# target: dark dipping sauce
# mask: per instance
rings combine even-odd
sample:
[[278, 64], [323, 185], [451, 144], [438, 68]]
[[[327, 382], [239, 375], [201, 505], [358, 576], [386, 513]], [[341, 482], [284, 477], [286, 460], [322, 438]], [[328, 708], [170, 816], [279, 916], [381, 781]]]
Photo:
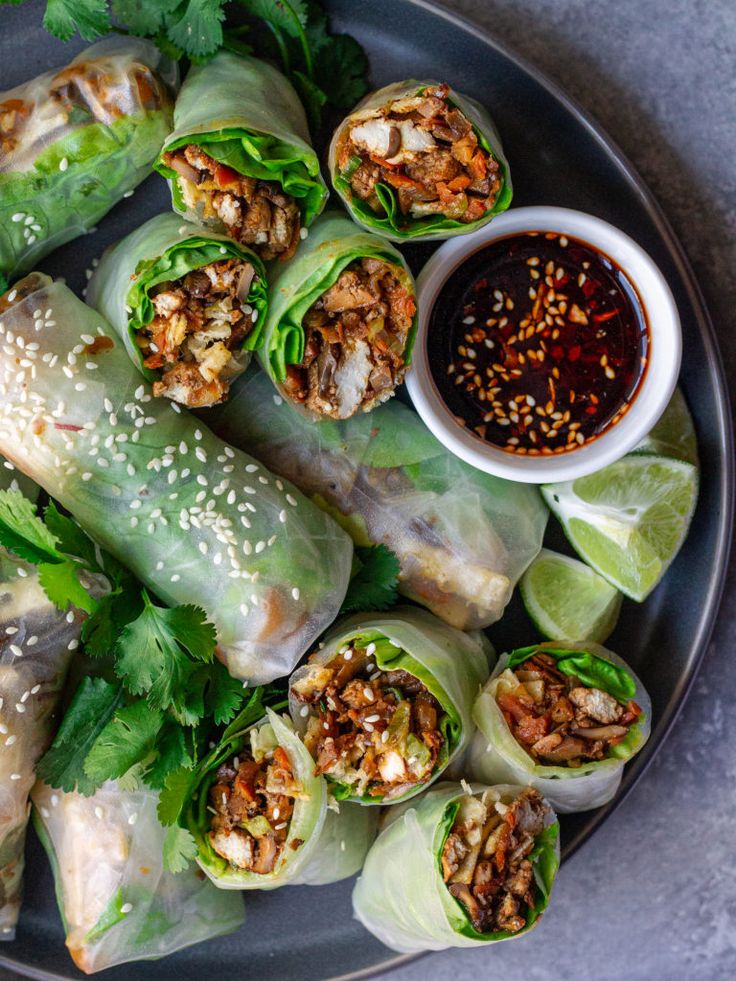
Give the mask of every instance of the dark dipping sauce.
[[502, 239], [472, 255], [446, 280], [431, 314], [429, 361], [434, 382], [456, 419], [479, 438], [512, 453], [523, 455], [552, 455], [576, 450], [615, 425], [630, 407], [640, 387], [648, 362], [649, 332], [646, 314], [634, 286], [614, 261], [585, 242], [558, 233], [528, 232]]

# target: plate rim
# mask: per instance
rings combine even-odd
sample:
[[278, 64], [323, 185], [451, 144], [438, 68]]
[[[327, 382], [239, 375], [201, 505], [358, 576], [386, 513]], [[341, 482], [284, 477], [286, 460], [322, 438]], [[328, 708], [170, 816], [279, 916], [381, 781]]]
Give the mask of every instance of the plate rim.
[[[401, 0], [431, 14], [478, 38], [532, 78], [560, 103], [587, 131], [615, 164], [619, 172], [635, 191], [669, 252], [692, 307], [700, 334], [703, 338], [708, 371], [715, 380], [718, 397], [717, 450], [723, 457], [724, 464], [718, 484], [719, 513], [718, 538], [714, 567], [691, 646], [697, 651], [690, 675], [679, 681], [669, 708], [652, 733], [652, 749], [644, 759], [641, 754], [627, 765], [621, 787], [612, 801], [596, 811], [585, 831], [578, 832], [565, 848], [562, 858], [566, 861], [590, 838], [627, 797], [659, 753], [678, 717], [700, 670], [714, 630], [724, 590], [732, 543], [736, 489], [735, 480], [734, 436], [730, 396], [716, 330], [701, 288], [687, 255], [661, 205], [638, 171], [604, 127], [557, 82], [509, 45], [500, 41], [487, 29], [464, 15], [448, 9], [434, 0]], [[367, 968], [331, 976], [323, 981], [360, 981], [386, 974], [432, 953], [427, 951], [414, 954], [400, 954]], [[34, 967], [5, 954], [0, 948], [0, 965], [35, 981], [68, 981], [69, 975]]]

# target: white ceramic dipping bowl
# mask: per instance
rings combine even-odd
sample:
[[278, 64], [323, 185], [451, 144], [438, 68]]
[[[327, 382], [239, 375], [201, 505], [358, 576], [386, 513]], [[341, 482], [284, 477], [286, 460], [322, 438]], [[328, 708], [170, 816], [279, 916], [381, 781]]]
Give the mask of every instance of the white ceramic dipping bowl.
[[[452, 452], [478, 469], [512, 480], [530, 483], [559, 482], [592, 473], [613, 462], [632, 450], [655, 425], [673, 393], [680, 367], [682, 343], [680, 322], [676, 305], [664, 277], [649, 255], [626, 234], [605, 221], [585, 213], [556, 207], [534, 206], [509, 210], [478, 231], [446, 241], [430, 258], [417, 279], [419, 324], [412, 365], [406, 384], [416, 410], [434, 435]], [[485, 441], [457, 422], [438, 390], [431, 373], [432, 343], [430, 323], [434, 303], [449, 277], [468, 257], [495, 241], [528, 231], [557, 232], [583, 241], [614, 260], [634, 286], [646, 313], [649, 327], [648, 367], [631, 404], [621, 420], [591, 441], [574, 450], [556, 455], [525, 456], [509, 453]]]

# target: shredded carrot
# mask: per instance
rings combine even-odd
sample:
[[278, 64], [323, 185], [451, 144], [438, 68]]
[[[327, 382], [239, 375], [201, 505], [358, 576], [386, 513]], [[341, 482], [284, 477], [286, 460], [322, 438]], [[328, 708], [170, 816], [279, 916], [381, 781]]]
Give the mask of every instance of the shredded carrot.
[[487, 169], [486, 160], [484, 154], [479, 150], [474, 155], [469, 162], [468, 167], [471, 175], [474, 180], [481, 180], [485, 178], [487, 173]]
[[460, 175], [449, 182], [447, 186], [451, 191], [456, 192], [462, 191], [471, 184], [471, 179], [466, 175]]
[[388, 183], [397, 188], [408, 188], [421, 189], [421, 184], [402, 174], [396, 173], [388, 173], [385, 178]]

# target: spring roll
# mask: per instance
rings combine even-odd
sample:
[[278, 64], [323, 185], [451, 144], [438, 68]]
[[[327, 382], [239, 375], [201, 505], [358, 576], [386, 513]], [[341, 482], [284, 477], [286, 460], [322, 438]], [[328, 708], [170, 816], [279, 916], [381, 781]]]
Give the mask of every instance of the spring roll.
[[[0, 636], [4, 639], [0, 648], [0, 941], [13, 939], [22, 897], [25, 833], [29, 815], [29, 793], [34, 782], [35, 765], [51, 741], [58, 720], [56, 711], [71, 658], [77, 646], [84, 615], [78, 609], [61, 614], [40, 587], [36, 569], [0, 548]], [[12, 488], [16, 481], [1, 479]]]
[[490, 646], [482, 634], [468, 635], [444, 624], [425, 611], [412, 608], [397, 608], [387, 615], [356, 614], [332, 629], [307, 664], [297, 669], [290, 679], [289, 694], [291, 715], [316, 763], [316, 772], [325, 776], [336, 799], [369, 804], [387, 804], [409, 799], [427, 788], [465, 748], [473, 734], [472, 706], [489, 671]]
[[389, 817], [389, 823], [371, 849], [352, 895], [355, 917], [386, 946], [403, 953], [458, 947], [473, 947], [524, 935], [535, 925], [547, 907], [559, 863], [559, 825], [551, 806], [535, 789], [510, 785], [472, 787], [463, 781], [459, 784], [443, 783]]
[[216, 627], [220, 655], [233, 676], [262, 683], [287, 674], [338, 612], [350, 576], [352, 545], [347, 535], [325, 514], [247, 455], [230, 447], [172, 401], [154, 399], [111, 328], [64, 285], [33, 273], [1, 299], [0, 383], [0, 451], [72, 513], [89, 535], [127, 566], [167, 605], [197, 603]]
[[333, 185], [356, 222], [394, 241], [441, 239], [472, 231], [509, 207], [512, 196], [511, 176], [496, 128], [484, 107], [441, 82], [409, 80], [396, 82], [366, 96], [336, 129], [329, 150], [329, 166]]
[[247, 373], [225, 407], [212, 409], [211, 425], [224, 438], [247, 449], [274, 471], [290, 480], [340, 522], [360, 546], [384, 542], [398, 557], [401, 565], [399, 588], [403, 595], [429, 608], [436, 616], [463, 630], [488, 626], [500, 618], [519, 577], [540, 550], [548, 513], [536, 488], [489, 476], [459, 460], [435, 439], [416, 414], [397, 400], [342, 424], [327, 421], [315, 426], [273, 395], [267, 380], [259, 373]]
[[193, 834], [198, 848], [197, 862], [211, 880], [222, 889], [272, 889], [291, 884], [324, 884], [345, 878], [359, 869], [375, 834], [376, 818], [359, 813], [359, 808], [340, 804], [328, 812], [327, 783], [316, 771], [311, 756], [289, 722], [269, 709], [265, 719], [240, 731], [232, 724], [191, 778], [181, 824]]
[[265, 260], [289, 258], [294, 252], [304, 231], [324, 207], [328, 192], [320, 173], [319, 160], [311, 144], [305, 114], [297, 94], [286, 78], [270, 64], [255, 58], [222, 51], [205, 64], [191, 67], [176, 102], [173, 131], [167, 138], [154, 167], [169, 179], [174, 209], [191, 220], [217, 227], [239, 242], [253, 247]]
[[618, 655], [594, 643], [550, 642], [519, 649], [501, 657], [472, 712], [478, 728], [465, 761], [466, 772], [474, 779], [488, 781], [515, 780], [537, 788], [548, 799], [558, 813], [573, 813], [601, 806], [613, 798], [621, 782], [625, 763], [641, 749], [649, 737], [651, 721], [651, 701], [640, 680]]
[[305, 410], [311, 418], [346, 419], [361, 410], [365, 413], [390, 397], [403, 379], [409, 364], [416, 330], [416, 307], [414, 281], [400, 252], [383, 240], [360, 230], [345, 217], [334, 212], [320, 217], [290, 263], [270, 270], [271, 302], [259, 358], [284, 398]]
[[268, 304], [266, 280], [262, 262], [252, 251], [215, 232], [192, 225], [172, 213], [155, 216], [104, 254], [89, 284], [86, 298], [118, 332], [133, 362], [152, 385], [153, 396], [164, 396], [190, 408], [206, 407], [226, 399], [231, 381], [245, 370], [258, 343]]
[[88, 48], [62, 69], [46, 73], [0, 95], [0, 272], [9, 277], [25, 272], [55, 248], [90, 230], [113, 206], [150, 174], [150, 168], [173, 122], [173, 105], [170, 91], [178, 81], [178, 69], [149, 41], [128, 37], [110, 37]]
[[91, 797], [56, 791], [39, 781], [33, 789], [34, 826], [50, 860], [54, 876], [57, 899], [66, 936], [66, 945], [77, 967], [88, 975], [130, 961], [159, 958], [207, 939], [228, 934], [239, 928], [244, 920], [242, 898], [219, 891], [192, 868], [176, 874], [165, 871], [162, 863], [165, 833], [156, 816], [158, 794], [146, 787], [133, 791], [122, 791], [114, 781], [108, 781]]

